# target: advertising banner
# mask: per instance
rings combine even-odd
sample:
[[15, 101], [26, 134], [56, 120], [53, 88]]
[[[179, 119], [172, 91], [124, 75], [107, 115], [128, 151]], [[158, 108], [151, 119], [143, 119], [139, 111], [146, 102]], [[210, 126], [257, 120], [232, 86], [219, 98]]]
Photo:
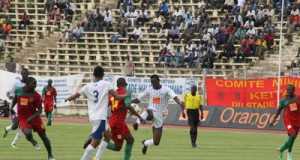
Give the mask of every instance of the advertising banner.
[[[235, 107], [258, 108], [277, 108], [277, 88], [278, 82], [277, 78], [256, 79], [240, 80], [229, 80], [221, 79], [207, 78], [206, 81], [207, 105], [212, 106]], [[294, 77], [282, 77], [279, 83], [280, 85], [280, 97], [284, 96], [287, 84], [294, 84], [296, 88], [296, 91], [299, 95], [300, 91], [300, 78]]]

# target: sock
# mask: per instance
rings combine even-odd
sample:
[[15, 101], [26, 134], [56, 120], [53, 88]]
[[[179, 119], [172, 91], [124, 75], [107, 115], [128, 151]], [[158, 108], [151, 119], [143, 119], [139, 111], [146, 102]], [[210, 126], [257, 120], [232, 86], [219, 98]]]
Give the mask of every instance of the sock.
[[125, 152], [124, 159], [125, 160], [130, 160], [131, 155], [132, 151], [133, 144], [129, 144], [127, 143], [125, 147], [124, 154]]
[[196, 128], [191, 128], [190, 130], [190, 134], [191, 142], [192, 144], [196, 144], [197, 136], [197, 128], [195, 129]]
[[48, 153], [48, 157], [53, 157], [51, 143], [49, 139], [46, 134], [42, 134], [41, 136], [40, 134], [40, 138], [41, 138]]
[[283, 152], [290, 147], [292, 143], [294, 138], [290, 136], [289, 136], [285, 143], [284, 144], [280, 146], [280, 152]]
[[291, 153], [293, 148], [294, 142], [296, 138], [294, 137], [293, 136], [289, 147], [288, 149], [288, 153], [289, 151]]
[[[146, 119], [148, 115], [148, 112], [147, 111], [143, 111], [143, 112], [140, 116], [144, 119]], [[141, 122], [139, 118], [137, 118], [136, 121], [136, 123], [140, 124]]]
[[23, 134], [21, 130], [19, 128], [11, 144], [16, 145], [18, 140], [22, 137]]
[[153, 139], [148, 139], [150, 140], [146, 140], [144, 143], [145, 146], [150, 146], [154, 144], [154, 143]]
[[107, 147], [108, 143], [106, 141], [102, 140], [98, 148], [96, 155], [96, 160], [100, 160], [100, 159], [102, 156], [104, 152]]
[[52, 112], [48, 112], [48, 117], [47, 115], [48, 119], [48, 124], [51, 125], [52, 121]]
[[96, 149], [90, 144], [91, 145], [88, 145], [86, 149], [85, 150], [85, 151], [82, 157], [81, 156], [81, 160], [91, 160], [92, 157], [94, 152], [95, 152]]
[[[25, 136], [28, 141], [34, 146], [37, 144], [37, 141], [33, 139], [33, 137], [32, 133], [28, 133], [30, 134], [26, 134]], [[17, 135], [16, 134], [16, 136], [17, 136]]]
[[292, 154], [293, 153], [289, 152], [287, 154], [287, 160], [292, 160]]
[[115, 151], [116, 149], [116, 147], [114, 143], [109, 142], [107, 146], [107, 149]]
[[12, 125], [8, 125], [10, 126], [5, 127], [5, 130], [8, 132], [12, 130]]

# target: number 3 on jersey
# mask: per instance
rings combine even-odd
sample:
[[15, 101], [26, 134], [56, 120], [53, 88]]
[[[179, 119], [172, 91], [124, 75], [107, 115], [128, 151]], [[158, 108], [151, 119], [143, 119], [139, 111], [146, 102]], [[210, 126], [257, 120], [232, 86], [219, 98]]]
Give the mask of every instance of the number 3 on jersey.
[[99, 97], [98, 99], [99, 93], [96, 89], [94, 92], [93, 90], [93, 94], [95, 98], [94, 103], [97, 103], [99, 99]]

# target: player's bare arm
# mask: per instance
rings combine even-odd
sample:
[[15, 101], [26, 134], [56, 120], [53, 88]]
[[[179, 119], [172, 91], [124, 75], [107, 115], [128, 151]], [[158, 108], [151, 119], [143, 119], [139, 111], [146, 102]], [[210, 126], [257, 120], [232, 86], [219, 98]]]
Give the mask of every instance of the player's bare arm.
[[200, 117], [202, 121], [204, 116], [203, 109], [203, 105], [200, 105], [200, 106], [199, 110], [200, 108], [201, 117]]
[[66, 101], [72, 101], [80, 97], [80, 94], [78, 93], [76, 93], [72, 95], [65, 100]]
[[176, 96], [175, 98], [174, 96], [174, 100], [181, 108], [182, 112], [182, 116], [185, 117], [185, 112], [184, 114], [185, 107], [183, 102], [179, 100], [180, 99]]
[[15, 114], [14, 107], [16, 106], [17, 102], [17, 97], [15, 97], [17, 96], [13, 97], [12, 102], [10, 108], [11, 115], [12, 113], [14, 115]]
[[281, 111], [282, 111], [284, 107], [279, 107], [276, 112], [276, 114], [272, 121], [271, 121], [270, 125], [273, 126], [275, 123], [278, 117], [281, 113]]

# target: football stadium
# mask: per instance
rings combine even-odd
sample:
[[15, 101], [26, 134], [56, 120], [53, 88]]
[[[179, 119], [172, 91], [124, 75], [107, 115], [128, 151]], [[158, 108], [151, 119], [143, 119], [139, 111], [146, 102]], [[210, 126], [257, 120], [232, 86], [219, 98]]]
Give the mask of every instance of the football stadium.
[[158, 160], [300, 160], [300, 143], [297, 137], [300, 127], [300, 0], [295, 0], [0, 0], [0, 160]]

